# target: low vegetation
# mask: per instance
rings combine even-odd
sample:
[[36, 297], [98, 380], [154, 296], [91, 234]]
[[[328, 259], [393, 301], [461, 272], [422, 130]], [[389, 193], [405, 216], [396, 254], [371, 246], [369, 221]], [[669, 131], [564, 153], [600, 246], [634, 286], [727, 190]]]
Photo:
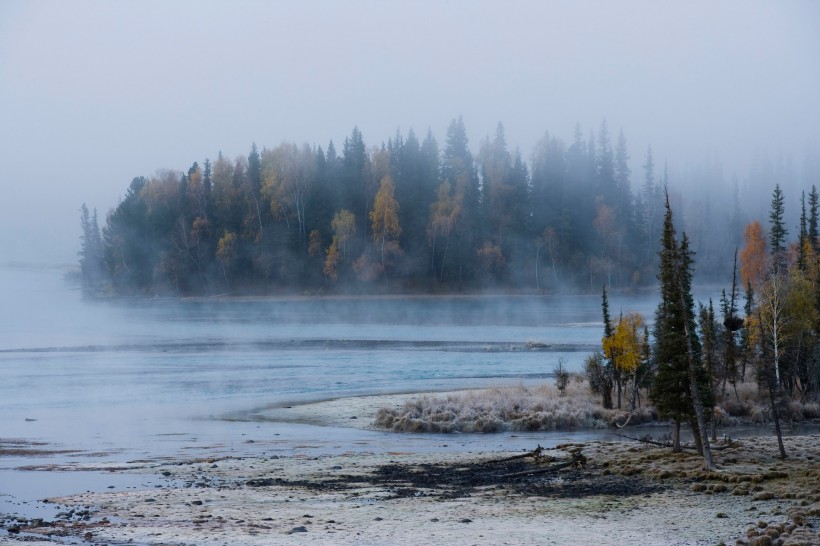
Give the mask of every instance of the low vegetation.
[[[589, 389], [587, 381], [579, 375], [568, 382], [563, 396], [557, 387], [549, 384], [533, 387], [494, 388], [434, 396], [429, 395], [410, 400], [395, 408], [383, 408], [378, 411], [375, 421], [376, 426], [396, 431], [446, 433], [454, 432], [479, 433], [510, 431], [565, 430], [584, 428], [603, 428], [623, 424], [628, 418], [628, 412], [622, 410], [604, 409]], [[634, 413], [630, 422], [634, 424], [653, 420], [657, 417], [650, 409], [642, 409]]]
[[[434, 395], [425, 395], [411, 399], [396, 407], [379, 409], [374, 420], [374, 426], [399, 432], [430, 433], [487, 433], [509, 431], [540, 431], [614, 428], [661, 422], [655, 409], [651, 404], [638, 407], [633, 411], [603, 408], [599, 397], [591, 391], [587, 379], [580, 375], [572, 375], [563, 394], [556, 386], [547, 383], [537, 386], [499, 387]], [[767, 425], [774, 421], [767, 395], [753, 382], [737, 384], [737, 393], [712, 408], [711, 422], [719, 428], [746, 425]], [[779, 415], [782, 421], [790, 423], [820, 422], [820, 404], [794, 401], [784, 407]]]

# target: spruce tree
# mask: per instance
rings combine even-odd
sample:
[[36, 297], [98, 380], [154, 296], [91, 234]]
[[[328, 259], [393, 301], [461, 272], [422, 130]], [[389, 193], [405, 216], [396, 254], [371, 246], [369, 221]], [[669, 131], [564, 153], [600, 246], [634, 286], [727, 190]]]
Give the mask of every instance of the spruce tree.
[[808, 238], [807, 216], [806, 205], [806, 199], [805, 190], [801, 194], [801, 211], [799, 229], [800, 229], [798, 243], [798, 266], [801, 272], [806, 272], [806, 249], [805, 244]]
[[784, 195], [778, 183], [773, 192], [773, 194], [769, 216], [770, 224], [769, 243], [772, 256], [775, 258], [774, 262], [777, 267], [782, 266], [785, 259], [784, 255], [786, 248], [785, 243], [788, 232], [784, 222]]
[[812, 189], [809, 195], [809, 207], [808, 230], [808, 236], [815, 251], [818, 250], [818, 209], [820, 206], [820, 196], [819, 196], [815, 185], [812, 185]]
[[[587, 371], [593, 391], [602, 396], [602, 404], [605, 409], [612, 409], [613, 405], [612, 398], [612, 371], [615, 367], [615, 363], [610, 359], [593, 359], [588, 362]], [[609, 312], [609, 307], [606, 286], [604, 285], [602, 289], [602, 310], [604, 330], [604, 340], [611, 338], [614, 332]]]
[[705, 416], [703, 408], [711, 402], [708, 379], [701, 365], [701, 347], [695, 328], [694, 303], [691, 292], [693, 258], [686, 235], [682, 236], [682, 242], [678, 244], [667, 194], [665, 205], [666, 209], [661, 242], [659, 278], [661, 290], [661, 299], [656, 312], [654, 331], [655, 343], [655, 358], [657, 370], [652, 391], [652, 398], [660, 414], [672, 419], [675, 424], [675, 449], [679, 451], [679, 427], [684, 420], [690, 423], [699, 449], [703, 454], [707, 468], [714, 468], [706, 433]]

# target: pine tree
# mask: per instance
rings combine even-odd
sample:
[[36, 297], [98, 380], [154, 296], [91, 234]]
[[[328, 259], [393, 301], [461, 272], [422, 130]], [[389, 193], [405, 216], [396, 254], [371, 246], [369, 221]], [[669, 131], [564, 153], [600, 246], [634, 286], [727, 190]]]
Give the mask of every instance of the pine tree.
[[812, 189], [809, 195], [809, 207], [808, 230], [808, 236], [813, 247], [817, 252], [819, 243], [818, 238], [818, 209], [820, 206], [820, 196], [819, 196], [815, 185], [812, 185]]
[[[590, 381], [595, 383], [598, 392], [602, 397], [602, 404], [605, 409], [612, 409], [613, 405], [612, 398], [612, 390], [613, 384], [612, 371], [615, 367], [615, 363], [613, 358], [608, 358], [605, 360], [601, 359], [599, 367], [593, 371]], [[609, 312], [609, 307], [606, 286], [602, 286], [602, 311], [604, 330], [603, 345], [607, 344], [614, 334], [614, 330]]]
[[89, 289], [98, 288], [102, 281], [104, 268], [102, 242], [96, 208], [91, 215], [84, 202], [81, 208], [81, 248], [79, 252], [82, 283], [84, 288]]
[[784, 195], [778, 183], [773, 192], [771, 207], [769, 215], [770, 225], [769, 241], [771, 254], [775, 259], [775, 267], [780, 267], [784, 265], [785, 259], [784, 253], [786, 249], [785, 242], [788, 231], [785, 226], [784, 217]]
[[659, 279], [661, 290], [661, 299], [656, 314], [654, 330], [657, 373], [653, 384], [652, 397], [660, 414], [672, 418], [675, 423], [675, 449], [679, 450], [679, 427], [682, 422], [687, 421], [691, 424], [696, 441], [704, 456], [706, 466], [710, 469], [714, 467], [706, 433], [703, 407], [711, 402], [707, 378], [701, 365], [701, 346], [695, 330], [694, 303], [691, 295], [692, 269], [693, 261], [688, 239], [684, 233], [680, 245], [677, 241], [668, 195], [665, 203], [666, 209], [661, 242]]
[[806, 258], [806, 248], [805, 244], [808, 239], [807, 214], [806, 207], [806, 201], [805, 190], [801, 194], [801, 212], [799, 229], [800, 229], [798, 241], [798, 266], [801, 271], [805, 272], [807, 267]]
[[261, 159], [256, 144], [252, 142], [252, 147], [248, 157], [246, 176], [248, 193], [253, 206], [259, 230], [255, 237], [261, 240], [263, 230], [261, 195], [262, 178]]

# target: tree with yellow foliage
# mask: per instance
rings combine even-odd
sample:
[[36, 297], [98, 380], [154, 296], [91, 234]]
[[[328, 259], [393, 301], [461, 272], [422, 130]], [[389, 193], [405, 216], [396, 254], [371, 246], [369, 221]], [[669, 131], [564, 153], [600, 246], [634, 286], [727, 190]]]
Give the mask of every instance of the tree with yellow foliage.
[[608, 359], [613, 362], [618, 371], [632, 382], [632, 390], [630, 408], [634, 410], [637, 398], [638, 388], [640, 383], [639, 370], [645, 361], [646, 353], [645, 335], [646, 325], [644, 318], [640, 313], [632, 312], [620, 318], [612, 335], [602, 339], [604, 353]]
[[744, 230], [744, 246], [740, 252], [741, 270], [741, 278], [744, 286], [751, 284], [755, 291], [759, 291], [765, 281], [767, 272], [768, 260], [767, 244], [763, 229], [759, 221], [755, 220], [747, 225]]
[[382, 270], [386, 268], [386, 258], [391, 255], [401, 254], [401, 250], [399, 246], [398, 238], [402, 232], [398, 216], [399, 205], [394, 196], [395, 190], [395, 184], [389, 175], [381, 178], [380, 187], [376, 195], [373, 208], [369, 214], [372, 224], [372, 238], [380, 253]]

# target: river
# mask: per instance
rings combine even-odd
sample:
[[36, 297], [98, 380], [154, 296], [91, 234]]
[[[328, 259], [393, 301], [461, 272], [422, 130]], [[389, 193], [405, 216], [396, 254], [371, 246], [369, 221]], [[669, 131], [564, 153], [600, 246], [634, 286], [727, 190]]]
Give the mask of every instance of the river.
[[[585, 357], [599, 344], [602, 333], [600, 296], [482, 296], [231, 299], [198, 299], [88, 300], [64, 281], [60, 268], [17, 267], [0, 269], [0, 371], [3, 379], [0, 400], [0, 440], [40, 445], [54, 453], [0, 456], [0, 513], [37, 513], [43, 497], [105, 487], [119, 488], [152, 485], [150, 480], [88, 472], [20, 471], [21, 466], [84, 467], [169, 457], [319, 454], [349, 451], [528, 448], [599, 435], [595, 432], [440, 436], [403, 434], [254, 420], [249, 417], [266, 406], [370, 394], [526, 384], [548, 381], [560, 361], [569, 371], [581, 371]], [[651, 319], [657, 296], [653, 292], [641, 297], [611, 296], [611, 314], [639, 311]]]

